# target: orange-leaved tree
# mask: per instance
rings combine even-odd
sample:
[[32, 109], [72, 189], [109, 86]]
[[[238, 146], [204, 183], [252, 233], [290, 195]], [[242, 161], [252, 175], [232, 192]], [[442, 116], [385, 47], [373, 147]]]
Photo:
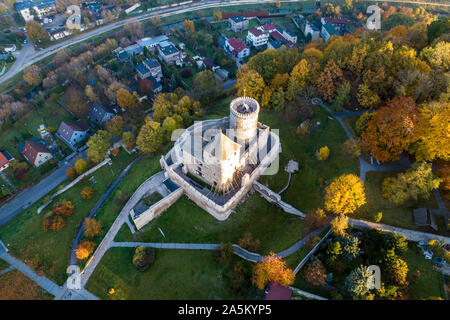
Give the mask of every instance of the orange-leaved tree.
[[94, 250], [95, 246], [95, 243], [90, 241], [82, 241], [76, 250], [76, 255], [77, 259], [82, 260], [87, 259]]
[[253, 275], [252, 282], [258, 289], [263, 290], [270, 281], [277, 281], [280, 285], [285, 286], [293, 284], [295, 277], [293, 270], [286, 267], [286, 263], [283, 261], [272, 252], [270, 252], [268, 256], [263, 258], [261, 263], [256, 264], [253, 269]]
[[362, 133], [362, 138], [365, 145], [368, 149], [372, 151], [374, 157], [382, 162], [395, 161], [399, 159], [400, 154], [404, 152], [416, 139], [415, 129], [417, 118], [417, 112], [416, 105], [413, 99], [409, 97], [396, 97], [387, 102], [387, 105], [378, 109], [373, 117], [368, 121], [366, 129]]

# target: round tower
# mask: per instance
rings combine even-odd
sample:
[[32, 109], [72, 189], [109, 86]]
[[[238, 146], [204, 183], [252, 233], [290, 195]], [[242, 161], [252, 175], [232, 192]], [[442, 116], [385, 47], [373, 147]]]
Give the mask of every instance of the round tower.
[[255, 136], [257, 131], [258, 117], [260, 107], [258, 102], [254, 99], [249, 97], [240, 97], [231, 101], [230, 106], [230, 129], [235, 129], [235, 135], [237, 139], [243, 141], [248, 140], [246, 141], [252, 140]]

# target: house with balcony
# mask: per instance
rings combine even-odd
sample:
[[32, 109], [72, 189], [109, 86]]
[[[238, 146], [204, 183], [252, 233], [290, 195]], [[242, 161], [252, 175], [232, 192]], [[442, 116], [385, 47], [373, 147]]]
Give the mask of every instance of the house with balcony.
[[269, 37], [269, 32], [262, 29], [262, 27], [254, 27], [250, 29], [249, 29], [246, 40], [247, 44], [252, 45], [252, 46], [257, 48], [267, 44]]
[[225, 43], [225, 48], [230, 54], [239, 59], [242, 59], [250, 55], [250, 50], [246, 44], [241, 40], [236, 38], [230, 38], [232, 39], [227, 39]]

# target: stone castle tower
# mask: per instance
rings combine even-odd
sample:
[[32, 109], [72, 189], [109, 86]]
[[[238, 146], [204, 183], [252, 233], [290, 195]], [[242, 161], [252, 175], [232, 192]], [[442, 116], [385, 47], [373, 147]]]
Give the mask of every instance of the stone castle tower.
[[258, 117], [260, 108], [259, 104], [255, 99], [248, 97], [239, 97], [231, 101], [230, 106], [230, 129], [235, 129], [235, 134], [237, 141], [242, 142], [248, 142], [252, 140], [257, 135]]

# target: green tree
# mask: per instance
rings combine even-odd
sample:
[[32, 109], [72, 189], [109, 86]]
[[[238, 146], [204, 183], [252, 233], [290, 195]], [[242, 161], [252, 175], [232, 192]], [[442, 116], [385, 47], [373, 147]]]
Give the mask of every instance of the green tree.
[[428, 199], [432, 190], [439, 187], [440, 179], [435, 176], [432, 171], [432, 165], [425, 162], [416, 162], [406, 172], [400, 173], [395, 177], [387, 177], [382, 183], [382, 195], [389, 201], [398, 205], [404, 203], [407, 199], [412, 199], [416, 200], [420, 198]]
[[371, 274], [366, 266], [361, 265], [355, 269], [349, 274], [344, 281], [344, 285], [343, 286], [344, 290], [348, 291], [353, 297], [361, 298], [365, 296], [369, 293], [368, 281], [371, 276]]
[[147, 117], [140, 131], [136, 141], [137, 146], [141, 152], [146, 153], [151, 153], [155, 152], [159, 149], [162, 144], [163, 140], [163, 133], [159, 123], [154, 121], [151, 117]]
[[216, 79], [214, 73], [210, 70], [206, 70], [200, 72], [195, 75], [192, 86], [192, 91], [195, 97], [204, 103], [208, 103], [212, 101], [220, 92], [222, 85], [220, 81]]
[[141, 246], [137, 246], [135, 250], [132, 261], [135, 266], [141, 271], [144, 271], [149, 268], [152, 263], [154, 262], [155, 256], [155, 251], [153, 248]]
[[100, 130], [90, 138], [86, 144], [88, 145], [87, 154], [89, 161], [94, 163], [98, 163], [104, 160], [108, 149], [111, 145], [111, 134], [104, 130]]
[[41, 43], [45, 43], [49, 41], [49, 37], [47, 31], [43, 28], [45, 27], [41, 26], [39, 22], [35, 21], [31, 21], [26, 24], [27, 35], [32, 42], [36, 44]]
[[333, 102], [332, 106], [333, 110], [338, 111], [342, 111], [342, 108], [347, 107], [350, 101], [350, 84], [349, 82], [345, 82], [337, 91], [337, 95]]
[[77, 175], [80, 175], [87, 171], [87, 162], [83, 159], [81, 158], [76, 161], [74, 166], [76, 171]]

